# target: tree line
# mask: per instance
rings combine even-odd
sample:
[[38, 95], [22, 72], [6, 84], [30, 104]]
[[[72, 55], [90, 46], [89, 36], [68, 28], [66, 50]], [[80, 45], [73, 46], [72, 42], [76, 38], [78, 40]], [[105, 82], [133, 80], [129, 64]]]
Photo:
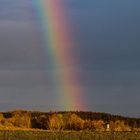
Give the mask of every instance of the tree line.
[[100, 131], [139, 131], [140, 129], [140, 118], [130, 118], [117, 115], [113, 115], [105, 113], [90, 112], [74, 111], [76, 112], [71, 111], [67, 112], [63, 111], [64, 112], [51, 112], [53, 111], [47, 112], [34, 112], [28, 111], [18, 110], [16, 111], [0, 113], [0, 128], [18, 128], [35, 129], [54, 130], [77, 130], [77, 131], [81, 130]]

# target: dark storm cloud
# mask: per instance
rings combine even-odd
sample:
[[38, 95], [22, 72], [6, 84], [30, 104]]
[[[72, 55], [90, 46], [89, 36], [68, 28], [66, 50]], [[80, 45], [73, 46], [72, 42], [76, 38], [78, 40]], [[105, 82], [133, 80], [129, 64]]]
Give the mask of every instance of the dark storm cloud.
[[140, 48], [140, 25], [139, 6], [140, 2], [138, 1], [124, 0], [126, 1], [99, 1], [95, 0], [91, 2], [82, 0], [81, 2], [76, 1], [68, 1], [70, 6], [70, 14], [73, 20], [72, 22], [74, 26], [75, 37], [74, 38], [77, 42], [77, 54], [79, 58], [79, 69], [80, 69], [82, 85], [85, 86], [86, 97], [89, 102], [89, 108], [97, 110], [112, 112], [123, 112], [123, 109], [125, 115], [131, 114], [132, 115], [139, 115], [139, 102], [140, 98], [139, 94], [140, 88], [139, 89], [140, 79], [140, 54], [139, 56]]
[[[46, 75], [46, 71], [36, 70], [1, 70], [0, 73], [0, 98], [0, 109], [4, 111], [6, 109], [24, 108], [25, 109], [38, 109], [42, 110], [45, 108], [49, 110], [49, 109], [54, 107], [57, 106], [57, 97], [59, 96], [55, 96], [55, 92], [51, 84], [51, 80], [50, 80], [52, 75], [50, 74]], [[49, 84], [48, 82], [49, 80]]]
[[29, 17], [25, 16], [27, 15], [28, 7], [27, 2], [28, 4], [30, 0], [29, 1], [25, 0], [26, 1], [20, 0], [13, 0], [15, 1], [7, 0], [1, 0], [0, 3], [0, 19], [3, 20], [13, 20], [11, 21], [16, 20], [16, 21], [21, 20], [25, 20]]
[[31, 109], [36, 108], [41, 109], [41, 107], [47, 105], [50, 109], [52, 99], [55, 103], [55, 97], [53, 96], [53, 92], [52, 87], [48, 86], [51, 82], [51, 80], [47, 84], [47, 79], [51, 79], [51, 75], [42, 70], [45, 66], [43, 65], [48, 61], [43, 62], [44, 58], [43, 54], [40, 49], [43, 45], [37, 40], [37, 36], [33, 34], [38, 33], [32, 16], [34, 16], [30, 8], [31, 1], [25, 0], [1, 0], [0, 3], [0, 110], [4, 111], [5, 110], [13, 109], [18, 108], [26, 108]]
[[[139, 7], [140, 3], [139, 1], [125, 0], [114, 1], [110, 0], [105, 1], [93, 0], [65, 0], [64, 3], [70, 17], [73, 28], [71, 30], [75, 44], [75, 53], [78, 60], [77, 66], [70, 66], [70, 68], [77, 72], [80, 76], [80, 85], [83, 90], [84, 96], [87, 103], [87, 110], [117, 113], [126, 115], [139, 116], [140, 97], [139, 94], [140, 90], [139, 86], [140, 82], [140, 54], [139, 56], [140, 48], [140, 17], [139, 15], [140, 11]], [[46, 55], [43, 51], [43, 45], [41, 41], [36, 41], [37, 37], [34, 35], [39, 33], [37, 25], [33, 24], [35, 21], [30, 0], [1, 0], [0, 3], [0, 97], [1, 95], [0, 104], [0, 110], [6, 110], [18, 107], [30, 109], [36, 108], [46, 110], [52, 108], [59, 109], [64, 108], [57, 105], [57, 97], [55, 91], [53, 89], [53, 83], [51, 80], [56, 70], [52, 70]]]
[[44, 59], [44, 55], [41, 51], [41, 47], [43, 46], [37, 37], [37, 32], [38, 32], [35, 26], [35, 22], [32, 17], [34, 16], [31, 7], [30, 8], [31, 1], [16, 0], [12, 1], [8, 0], [1, 0], [0, 3], [0, 65], [0, 69], [30, 69], [34, 68], [39, 69], [44, 66], [42, 64], [42, 60]]
[[[29, 46], [31, 45], [31, 41], [27, 40], [29, 36], [30, 40], [32, 39], [31, 38], [28, 34], [31, 32], [28, 32], [29, 28], [29, 23], [27, 22], [27, 18], [24, 22], [23, 17], [25, 20], [25, 14], [24, 14], [26, 10], [22, 7], [25, 7], [21, 5], [21, 1], [17, 1], [15, 0], [14, 2], [9, 0], [1, 0], [0, 3], [0, 65], [1, 63], [0, 68], [2, 69], [10, 65], [15, 65], [21, 62], [21, 64], [24, 60], [26, 62], [31, 54], [29, 54], [30, 50]], [[22, 2], [23, 5], [25, 3], [23, 2]], [[24, 55], [25, 57], [22, 56]]]

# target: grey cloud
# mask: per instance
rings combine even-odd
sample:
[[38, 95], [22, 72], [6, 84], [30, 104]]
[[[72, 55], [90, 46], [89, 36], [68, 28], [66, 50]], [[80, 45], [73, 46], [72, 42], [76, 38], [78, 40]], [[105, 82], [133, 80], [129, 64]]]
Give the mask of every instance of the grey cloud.
[[[140, 87], [139, 89], [140, 79], [140, 68], [139, 64], [140, 58], [139, 51], [140, 53], [140, 16], [139, 1], [123, 0], [125, 1], [100, 1], [96, 0], [92, 1], [78, 0], [65, 0], [64, 3], [69, 14], [72, 27], [71, 31], [75, 46], [74, 51], [77, 60], [76, 65], [68, 65], [68, 69], [79, 75], [79, 83], [83, 93], [80, 93], [85, 97], [85, 101], [87, 104], [87, 110], [91, 110], [124, 114], [124, 115], [139, 116], [139, 101], [140, 97], [139, 95]], [[56, 69], [52, 68], [50, 57], [47, 48], [44, 44], [41, 33], [37, 24], [35, 17], [30, 0], [1, 0], [0, 3], [0, 93], [1, 98], [0, 103], [0, 110], [21, 107], [29, 109], [37, 108], [39, 109], [46, 110], [52, 107], [53, 108], [61, 109], [63, 105], [57, 105], [57, 92], [54, 87], [57, 86], [57, 82], [55, 83], [54, 77], [58, 73]]]
[[20, 20], [24, 21], [30, 18], [27, 15], [29, 14], [27, 13], [29, 9], [30, 0], [29, 1], [27, 0], [13, 0], [15, 1], [7, 0], [1, 0], [0, 3], [0, 19], [3, 20], [22, 21]]

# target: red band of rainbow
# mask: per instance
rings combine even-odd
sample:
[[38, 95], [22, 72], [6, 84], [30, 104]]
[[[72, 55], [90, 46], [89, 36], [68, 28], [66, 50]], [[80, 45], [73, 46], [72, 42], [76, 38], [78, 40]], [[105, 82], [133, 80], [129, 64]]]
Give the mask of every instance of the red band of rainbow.
[[78, 84], [78, 75], [74, 68], [71, 66], [76, 66], [76, 58], [74, 54], [74, 44], [71, 33], [70, 34], [71, 27], [69, 21], [68, 16], [66, 16], [66, 10], [62, 0], [32, 0], [37, 9], [39, 18], [41, 20], [41, 24], [43, 32], [44, 40], [46, 48], [51, 57], [50, 59], [53, 64], [53, 68], [54, 68], [56, 72], [54, 77], [55, 79], [54, 80], [56, 81], [59, 88], [57, 93], [59, 104], [64, 107], [62, 108], [65, 110], [83, 110], [84, 108], [84, 104], [81, 92], [82, 94], [80, 84]]

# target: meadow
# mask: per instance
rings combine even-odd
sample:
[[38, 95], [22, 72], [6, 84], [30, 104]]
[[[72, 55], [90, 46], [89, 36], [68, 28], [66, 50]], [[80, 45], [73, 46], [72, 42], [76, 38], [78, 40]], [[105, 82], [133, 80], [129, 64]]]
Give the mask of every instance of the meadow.
[[0, 140], [140, 140], [140, 132], [100, 132], [82, 131], [43, 131], [37, 130], [39, 131], [31, 130], [1, 130], [0, 133]]

